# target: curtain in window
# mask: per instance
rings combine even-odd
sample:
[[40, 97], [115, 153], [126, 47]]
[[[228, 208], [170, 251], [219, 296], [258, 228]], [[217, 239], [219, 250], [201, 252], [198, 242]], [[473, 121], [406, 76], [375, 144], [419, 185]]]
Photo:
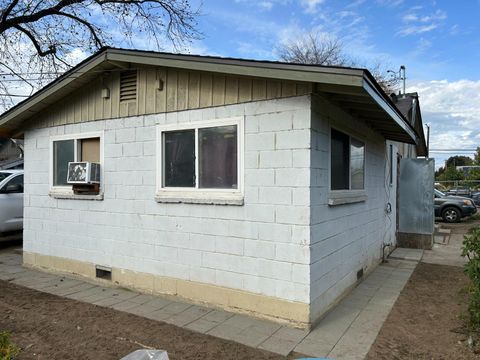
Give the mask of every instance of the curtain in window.
[[185, 130], [183, 131], [174, 131], [164, 133], [164, 186], [169, 187], [195, 187], [195, 130]]
[[349, 190], [349, 167], [350, 159], [349, 136], [333, 129], [331, 129], [331, 190]]
[[350, 168], [351, 176], [351, 189], [354, 190], [364, 189], [364, 161], [365, 157], [364, 150], [364, 144], [356, 139], [352, 138], [351, 141], [351, 161], [350, 165], [351, 169]]
[[238, 188], [237, 173], [237, 126], [227, 126], [198, 129], [199, 137], [199, 188]]

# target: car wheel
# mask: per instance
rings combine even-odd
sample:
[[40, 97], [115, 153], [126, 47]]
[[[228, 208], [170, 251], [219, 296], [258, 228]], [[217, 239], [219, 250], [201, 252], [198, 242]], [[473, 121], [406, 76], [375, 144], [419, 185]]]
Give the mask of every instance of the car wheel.
[[452, 223], [459, 222], [461, 218], [461, 214], [459, 210], [456, 208], [452, 207], [448, 207], [443, 210], [442, 215], [443, 220], [448, 223]]

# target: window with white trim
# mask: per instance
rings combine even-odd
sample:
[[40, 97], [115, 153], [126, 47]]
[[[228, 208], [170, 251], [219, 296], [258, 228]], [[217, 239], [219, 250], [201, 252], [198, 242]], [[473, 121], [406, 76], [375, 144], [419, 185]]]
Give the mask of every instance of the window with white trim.
[[216, 196], [213, 194], [240, 194], [242, 190], [241, 184], [242, 164], [241, 152], [243, 127], [242, 118], [235, 118], [231, 119], [210, 121], [187, 124], [158, 126], [158, 168], [159, 176], [157, 182], [157, 191], [163, 194], [168, 193], [183, 197], [187, 195], [196, 196], [201, 193], [210, 196]]
[[331, 190], [363, 190], [365, 186], [364, 182], [365, 172], [365, 144], [357, 139], [332, 128], [331, 131], [331, 177], [330, 182], [331, 186]]
[[102, 133], [87, 133], [89, 134], [69, 135], [64, 135], [52, 138], [51, 141], [51, 187], [55, 190], [71, 190], [71, 185], [67, 183], [68, 162], [87, 162], [102, 163]]

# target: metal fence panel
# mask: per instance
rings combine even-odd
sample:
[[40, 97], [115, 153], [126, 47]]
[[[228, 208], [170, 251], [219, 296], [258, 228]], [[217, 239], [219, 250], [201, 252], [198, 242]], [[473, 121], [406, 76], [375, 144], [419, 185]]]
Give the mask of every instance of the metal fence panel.
[[434, 195], [433, 191], [434, 187], [434, 159], [407, 159], [401, 159], [400, 166], [399, 193], [399, 232], [419, 234], [432, 234], [434, 229]]

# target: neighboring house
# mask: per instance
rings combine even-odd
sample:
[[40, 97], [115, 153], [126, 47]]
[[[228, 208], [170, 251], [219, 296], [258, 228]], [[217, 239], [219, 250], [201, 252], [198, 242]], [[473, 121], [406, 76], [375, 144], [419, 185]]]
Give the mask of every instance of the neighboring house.
[[0, 138], [0, 170], [17, 169], [23, 169], [23, 152], [24, 154], [23, 145], [23, 140], [19, 139], [4, 138]]
[[[381, 261], [384, 240], [394, 232], [386, 223], [386, 140], [415, 144], [419, 142], [417, 133], [366, 69], [312, 66], [199, 56], [169, 54], [108, 48], [98, 52], [25, 101], [0, 116], [0, 129], [13, 135], [25, 135], [25, 202], [24, 265], [79, 274], [90, 278], [111, 276], [112, 283], [149, 292], [172, 294], [200, 302], [306, 327], [313, 324], [367, 273]], [[101, 163], [101, 186], [98, 195], [76, 195], [66, 182], [67, 162], [81, 160]]]
[[387, 141], [387, 150], [390, 154], [391, 173], [390, 180], [397, 184], [396, 192], [391, 194], [392, 211], [397, 229], [396, 242], [398, 246], [427, 249], [431, 249], [433, 245], [434, 219], [434, 159], [428, 159], [428, 146], [425, 140], [422, 115], [418, 93], [405, 93], [407, 94], [392, 95], [392, 99], [399, 110], [405, 117], [418, 135], [417, 144], [409, 144]]

